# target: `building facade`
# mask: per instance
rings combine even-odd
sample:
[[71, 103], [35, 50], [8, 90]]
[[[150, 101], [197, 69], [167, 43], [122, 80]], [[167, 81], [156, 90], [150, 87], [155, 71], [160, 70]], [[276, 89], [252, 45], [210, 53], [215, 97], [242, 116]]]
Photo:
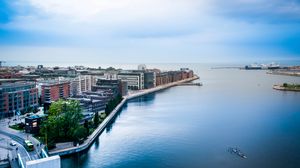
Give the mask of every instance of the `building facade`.
[[149, 89], [155, 87], [156, 87], [156, 73], [154, 72], [148, 71], [150, 72], [144, 72], [144, 85], [145, 89]]
[[11, 83], [1, 84], [0, 87], [0, 114], [3, 116], [10, 116], [17, 113], [25, 113], [31, 110], [38, 108], [38, 89], [36, 88], [36, 84], [31, 82], [17, 82], [15, 83]]
[[194, 74], [193, 75], [193, 71], [186, 68], [183, 68], [179, 71], [170, 71], [158, 73], [156, 75], [156, 86], [163, 85], [174, 82], [182, 80], [189, 78], [192, 78]]
[[128, 88], [130, 90], [140, 90], [145, 88], [144, 85], [144, 72], [138, 71], [129, 71], [125, 72], [126, 71], [119, 73], [117, 76], [117, 78], [123, 81], [127, 82]]
[[113, 97], [115, 97], [120, 94], [121, 96], [127, 95], [128, 89], [123, 86], [126, 85], [126, 82], [119, 80], [115, 80], [99, 79], [96, 84], [96, 85], [92, 87], [93, 89], [91, 90], [96, 91], [107, 91], [112, 93], [113, 95]]
[[35, 134], [39, 134], [40, 128], [42, 122], [45, 118], [47, 116], [41, 115], [43, 116], [37, 115], [32, 115], [25, 118], [25, 131], [26, 133]]
[[70, 92], [71, 96], [74, 96], [82, 93], [83, 92], [87, 91], [91, 91], [92, 85], [92, 76], [90, 75], [81, 75], [77, 77], [70, 80]]
[[46, 83], [43, 83], [41, 86], [41, 102], [44, 103], [51, 104], [51, 102], [59, 100], [61, 98], [66, 98], [70, 97], [70, 82], [66, 81], [62, 82], [63, 81], [50, 81]]
[[90, 97], [88, 98], [84, 96], [77, 96], [79, 97], [67, 98], [70, 100], [76, 100], [80, 102], [80, 105], [83, 111], [81, 112], [86, 113], [95, 113], [101, 111], [103, 111], [105, 109], [106, 105], [106, 101], [97, 99], [93, 99], [93, 97]]

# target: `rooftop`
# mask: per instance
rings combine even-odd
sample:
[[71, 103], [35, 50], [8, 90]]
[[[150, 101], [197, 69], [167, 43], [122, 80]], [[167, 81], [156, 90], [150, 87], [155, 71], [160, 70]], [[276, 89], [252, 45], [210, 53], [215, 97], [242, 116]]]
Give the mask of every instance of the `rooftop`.
[[53, 80], [49, 81], [42, 81], [40, 82], [42, 86], [51, 86], [60, 84], [71, 83], [68, 81], [64, 81], [66, 80], [62, 81], [56, 80]]
[[36, 115], [31, 115], [25, 118], [31, 119], [35, 119], [47, 116], [45, 115], [38, 115], [34, 114]]
[[12, 83], [4, 83], [0, 84], [0, 89], [11, 88], [20, 87], [24, 86], [35, 85], [35, 83], [33, 82], [16, 82]]
[[102, 100], [98, 100], [89, 98], [67, 98], [70, 100], [77, 100], [82, 101], [95, 103], [100, 102], [102, 102]]

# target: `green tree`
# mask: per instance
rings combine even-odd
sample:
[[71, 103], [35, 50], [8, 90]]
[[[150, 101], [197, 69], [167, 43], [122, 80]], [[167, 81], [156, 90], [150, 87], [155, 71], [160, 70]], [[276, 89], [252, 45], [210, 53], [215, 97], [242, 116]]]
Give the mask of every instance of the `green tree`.
[[111, 99], [107, 104], [105, 110], [106, 115], [109, 115], [114, 109], [122, 100], [122, 97], [119, 93], [115, 98]]
[[74, 129], [72, 137], [73, 136], [74, 137], [74, 141], [80, 142], [81, 141], [85, 138], [86, 138], [86, 129], [82, 126], [77, 127], [76, 129]]
[[86, 130], [86, 136], [90, 135], [89, 134], [89, 124], [87, 120], [86, 119], [84, 123], [84, 127]]
[[112, 67], [109, 67], [105, 70], [111, 71], [112, 70], [116, 70], [116, 69]]
[[288, 84], [287, 83], [283, 83], [283, 87], [288, 87]]
[[50, 107], [49, 112], [48, 119], [43, 122], [40, 134], [45, 137], [45, 141], [46, 143], [51, 141], [58, 142], [64, 141], [77, 140], [78, 138], [77, 134], [73, 134], [76, 129], [80, 127], [79, 123], [82, 118], [81, 109], [79, 102], [74, 100], [69, 100], [65, 101], [63, 100], [59, 100], [59, 101], [52, 103]]
[[96, 112], [94, 118], [94, 127], [97, 127], [99, 124], [100, 123], [99, 116], [98, 112]]

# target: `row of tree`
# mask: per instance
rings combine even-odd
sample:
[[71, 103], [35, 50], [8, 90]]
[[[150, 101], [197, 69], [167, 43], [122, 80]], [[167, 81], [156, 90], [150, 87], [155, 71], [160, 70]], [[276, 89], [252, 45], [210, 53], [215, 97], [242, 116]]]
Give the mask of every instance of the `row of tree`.
[[121, 95], [119, 93], [115, 98], [110, 100], [107, 104], [105, 110], [106, 116], [108, 116], [114, 109], [122, 100], [123, 99]]

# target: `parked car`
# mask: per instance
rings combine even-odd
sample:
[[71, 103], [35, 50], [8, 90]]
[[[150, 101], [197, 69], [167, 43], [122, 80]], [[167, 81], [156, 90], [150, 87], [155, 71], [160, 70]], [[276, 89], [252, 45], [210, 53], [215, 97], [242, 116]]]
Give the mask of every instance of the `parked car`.
[[16, 146], [16, 143], [13, 141], [11, 141], [10, 144], [12, 146]]

